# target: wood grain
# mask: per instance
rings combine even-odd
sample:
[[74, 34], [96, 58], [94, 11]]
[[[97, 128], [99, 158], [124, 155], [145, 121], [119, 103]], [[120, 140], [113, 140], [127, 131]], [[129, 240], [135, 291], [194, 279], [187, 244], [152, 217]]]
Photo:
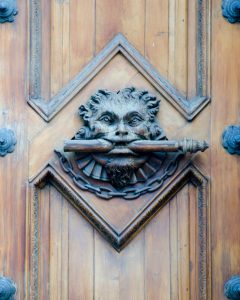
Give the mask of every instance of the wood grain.
[[186, 21], [187, 23], [188, 32], [187, 39], [187, 58], [188, 62], [187, 77], [188, 75], [187, 82], [187, 91], [186, 91], [189, 98], [191, 98], [195, 96], [197, 92], [197, 54], [196, 56], [197, 51], [197, 47], [196, 40], [198, 32], [197, 27], [197, 18], [198, 18], [197, 14], [198, 10], [197, 1], [193, 1], [189, 0], [187, 4], [187, 8], [188, 12]]
[[175, 197], [170, 203], [169, 213], [170, 233], [170, 248], [169, 250], [171, 262], [170, 265], [170, 280], [171, 284], [170, 295], [171, 295], [170, 299], [178, 299], [179, 295], [178, 274], [179, 276], [178, 267], [178, 204], [177, 197]]
[[51, 97], [55, 95], [58, 91], [59, 89], [63, 87], [63, 69], [62, 71], [63, 65], [63, 23], [64, 25], [63, 18], [63, 3], [60, 1], [51, 1], [51, 23], [49, 24], [51, 29], [51, 85]]
[[0, 126], [11, 128], [15, 133], [18, 143], [14, 153], [4, 158], [0, 157], [0, 218], [1, 222], [0, 237], [0, 273], [13, 279], [16, 283], [18, 287], [17, 299], [24, 299], [25, 290], [25, 262], [26, 222], [25, 214], [26, 206], [26, 189], [27, 171], [25, 167], [28, 159], [27, 150], [27, 132], [25, 90], [25, 80], [27, 61], [27, 29], [26, 25], [27, 15], [27, 1], [18, 3], [18, 7], [22, 12], [13, 24], [8, 23], [0, 25], [0, 35], [1, 39], [0, 48]]
[[[41, 55], [41, 91], [43, 99], [47, 101], [52, 97], [71, 79], [78, 73], [86, 63], [90, 61], [94, 54], [95, 36], [95, 10], [94, 1], [79, 1], [74, 0], [68, 1], [57, 1], [53, 0], [49, 1], [43, 0], [40, 3], [41, 12], [40, 15], [41, 43], [40, 47]], [[76, 30], [76, 28], [84, 28], [87, 27], [88, 31], [82, 30]], [[88, 18], [84, 17], [88, 14]]]
[[39, 231], [41, 244], [44, 246], [40, 247], [39, 256], [39, 280], [40, 278], [39, 285], [39, 299], [49, 299], [49, 291], [51, 290], [50, 283], [50, 272], [49, 268], [50, 256], [50, 235], [51, 231], [50, 226], [50, 202], [51, 198], [50, 191], [51, 187], [47, 186], [41, 193], [41, 196], [39, 200], [40, 201], [39, 205], [40, 215], [40, 229]]
[[196, 220], [197, 220], [198, 216], [197, 210], [196, 195], [196, 191], [193, 185], [190, 184], [188, 187], [189, 197], [189, 243], [190, 247], [189, 254], [189, 272], [190, 270], [189, 279], [190, 295], [190, 299], [194, 299], [198, 300], [199, 298], [199, 294], [197, 290], [198, 282], [199, 278], [198, 259], [198, 253], [199, 255], [198, 246], [198, 228]]
[[240, 224], [239, 213], [240, 207], [239, 196], [240, 198], [239, 181], [239, 157], [229, 155], [221, 146], [221, 137], [224, 127], [231, 124], [239, 124], [239, 106], [240, 92], [239, 88], [240, 68], [239, 54], [240, 50], [240, 41], [239, 39], [240, 29], [239, 25], [233, 27], [221, 16], [220, 1], [214, 0], [212, 4], [212, 93], [213, 103], [211, 107], [211, 137], [212, 141], [211, 154], [211, 178], [212, 182], [211, 193], [211, 221], [212, 243], [212, 299], [223, 299], [223, 288], [224, 282], [234, 274], [239, 274], [240, 257], [239, 254], [240, 236], [239, 232]]
[[104, 299], [108, 300], [113, 299], [120, 300], [120, 278], [121, 274], [120, 263], [120, 256], [116, 252], [111, 246], [106, 246], [104, 239], [95, 231], [94, 238], [94, 248], [95, 246], [94, 254], [95, 252], [94, 259], [95, 270], [94, 277], [94, 281], [95, 285], [94, 296], [95, 299]]
[[95, 22], [96, 24], [95, 15], [95, 0], [87, 0], [89, 1], [81, 0], [72, 0], [68, 2], [70, 6], [69, 19], [70, 24], [69, 33], [69, 51], [70, 71], [71, 79], [80, 72], [83, 67], [91, 60], [95, 53]]
[[187, 37], [187, 28], [188, 30], [187, 21], [187, 1], [171, 0], [169, 3], [169, 56], [168, 77], [171, 82], [179, 89], [185, 93], [186, 93], [187, 83]]
[[[46, 0], [42, 0], [41, 2], [42, 12], [43, 16], [41, 22], [42, 22], [41, 39], [42, 43], [41, 52], [42, 71], [41, 78], [41, 90], [43, 99], [49, 99], [51, 96], [51, 66], [53, 62], [51, 60], [51, 51], [52, 53], [51, 44], [52, 37], [51, 32], [52, 32], [51, 25], [51, 18], [52, 8], [51, 10], [52, 1]], [[58, 53], [57, 56], [59, 55]]]
[[145, 12], [145, 0], [120, 0], [116, 1], [112, 0], [96, 0], [96, 52], [98, 52], [119, 32], [123, 33], [136, 48], [140, 53], [144, 54], [144, 50]]
[[146, 13], [145, 36], [145, 55], [162, 75], [168, 79], [169, 48], [169, 7], [170, 5], [168, 0], [159, 1], [155, 0], [146, 0]]
[[94, 249], [94, 243], [93, 239], [94, 235], [92, 226], [82, 218], [76, 210], [71, 206], [69, 206], [69, 225], [68, 229], [69, 231], [68, 238], [69, 236], [68, 244], [69, 250], [68, 279], [67, 277], [69, 288], [69, 293], [68, 295], [69, 299], [84, 299], [88, 300], [93, 299], [94, 289]]
[[172, 281], [170, 278], [170, 268], [172, 259], [170, 256], [170, 231], [169, 212], [170, 204], [168, 203], [158, 214], [154, 220], [146, 227], [145, 232], [145, 290], [145, 299], [159, 299], [161, 294], [165, 300], [175, 299], [171, 297], [171, 285]]
[[[61, 216], [62, 212], [62, 194], [57, 193], [51, 188], [50, 195], [51, 199], [50, 200], [50, 240], [49, 238], [50, 257], [49, 261], [50, 267], [50, 292], [49, 299], [62, 299], [62, 275], [64, 275], [62, 271], [62, 242], [63, 242], [61, 238], [62, 230], [63, 225]], [[65, 257], [65, 262], [67, 259]]]
[[[114, 287], [112, 292], [113, 298], [139, 298], [152, 293], [159, 293], [165, 295], [176, 295], [184, 300], [190, 294], [190, 280], [195, 280], [198, 299], [207, 299], [199, 288], [203, 283], [201, 278], [206, 275], [201, 271], [205, 268], [201, 261], [207, 255], [201, 251], [206, 240], [202, 240], [203, 236], [195, 236], [195, 240], [190, 245], [190, 228], [197, 226], [202, 233], [205, 229], [201, 227], [205, 219], [199, 216], [202, 215], [202, 196], [198, 197], [195, 188], [185, 186], [155, 217], [145, 229], [141, 231], [127, 247], [119, 253], [102, 239], [96, 231], [93, 236], [92, 228], [74, 208], [52, 187], [50, 201], [52, 208], [49, 212], [50, 222], [50, 227], [52, 238], [41, 236], [41, 244], [36, 244], [36, 236], [31, 236], [31, 241], [34, 241], [35, 249], [39, 247], [45, 247], [48, 242], [51, 255], [48, 261], [38, 263], [41, 267], [44, 262], [45, 268], [50, 268], [50, 294], [53, 285], [52, 297], [54, 299], [65, 293], [71, 293], [72, 297], [83, 297], [87, 299], [91, 299], [90, 289], [96, 297], [102, 299], [102, 291], [106, 284], [107, 298], [109, 294], [107, 286]], [[196, 268], [195, 262], [200, 265], [201, 273], [191, 275], [191, 263]], [[190, 207], [198, 207], [198, 214], [192, 215], [190, 220]], [[79, 289], [79, 284], [75, 284], [75, 278], [79, 278], [80, 282], [85, 282], [83, 287]], [[198, 249], [195, 260], [189, 255], [195, 251], [195, 244]], [[35, 209], [31, 222], [36, 223], [34, 219], [39, 214]], [[38, 180], [39, 187], [44, 188], [44, 182]], [[170, 278], [169, 293], [167, 293], [166, 286]], [[158, 270], [157, 260], [163, 266]], [[69, 228], [69, 224], [74, 220], [75, 225]], [[35, 269], [39, 273], [36, 277], [40, 278], [41, 270]], [[50, 179], [45, 178], [46, 182], [53, 184]], [[144, 283], [140, 291], [138, 283]], [[169, 276], [163, 278], [168, 269]], [[63, 253], [69, 253], [67, 259]], [[82, 273], [76, 273], [81, 267]], [[41, 228], [41, 220], [38, 220], [39, 225]], [[68, 272], [58, 272], [64, 269]], [[36, 208], [40, 205], [32, 204]], [[112, 274], [109, 269], [115, 270]], [[190, 206], [189, 200], [193, 201]], [[37, 286], [35, 281], [35, 287], [39, 290]], [[168, 234], [165, 233], [168, 227]]]
[[[208, 58], [206, 40], [202, 41], [204, 68], [202, 75], [202, 94], [209, 97], [208, 76], [207, 71], [212, 67], [211, 79], [213, 103], [190, 123], [179, 114], [172, 102], [168, 102], [162, 91], [157, 91], [148, 74], [139, 72], [133, 64], [120, 53], [111, 58], [103, 69], [99, 66], [85, 79], [88, 84], [82, 86], [72, 99], [63, 103], [64, 109], [47, 123], [26, 103], [29, 97], [27, 74], [30, 64], [32, 41], [28, 41], [30, 23], [31, 1], [18, 1], [19, 13], [15, 23], [0, 25], [0, 127], [10, 127], [15, 131], [18, 141], [15, 152], [0, 160], [0, 274], [12, 277], [17, 285], [16, 299], [29, 299], [38, 293], [35, 299], [125, 299], [198, 300], [223, 299], [223, 284], [231, 275], [239, 272], [239, 226], [239, 159], [224, 152], [220, 142], [222, 130], [226, 124], [239, 123], [239, 85], [240, 71], [239, 54], [240, 48], [239, 25], [230, 25], [221, 16], [221, 0], [213, 0], [211, 13], [212, 33], [212, 55]], [[211, 141], [211, 150], [206, 153], [187, 158], [205, 174], [211, 176], [211, 219], [212, 259], [208, 256], [208, 268], [212, 267], [212, 276], [205, 279], [212, 286], [212, 294], [201, 295], [199, 287], [206, 276], [201, 269], [204, 256], [199, 247], [201, 240], [199, 236], [201, 227], [200, 203], [199, 195], [204, 188], [201, 184], [193, 186], [197, 178], [192, 177], [193, 183], [184, 186], [165, 206], [155, 213], [154, 218], [134, 235], [128, 245], [119, 254], [66, 198], [53, 187], [49, 177], [42, 191], [38, 186], [35, 192], [28, 180], [34, 178], [50, 163], [56, 167], [56, 160], [53, 152], [55, 148], [62, 149], [64, 140], [72, 138], [81, 125], [76, 111], [99, 87], [117, 90], [130, 85], [149, 89], [162, 100], [159, 118], [161, 125], [171, 139], [187, 136]], [[193, 98], [198, 95], [197, 75], [199, 48], [198, 30], [199, 12], [203, 15], [203, 38], [207, 37], [206, 7], [211, 1], [173, 0], [88, 0], [36, 0], [40, 5], [41, 28], [39, 28], [40, 54], [38, 71], [40, 92], [39, 97], [47, 111], [50, 99], [75, 76], [81, 72], [86, 65], [117, 33], [122, 32], [141, 54], [145, 56], [157, 70], [188, 98]], [[130, 202], [120, 199], [104, 202], [86, 192], [76, 191], [109, 223], [114, 224], [113, 228], [119, 235], [153, 198], [147, 196]], [[32, 292], [30, 284], [34, 281], [38, 289]], [[35, 260], [38, 264], [32, 266], [33, 256], [36, 252]], [[205, 5], [202, 12], [197, 3]], [[30, 198], [26, 197], [28, 186], [30, 190]]]
[[189, 282], [189, 251], [190, 247], [189, 240], [189, 195], [188, 186], [186, 186], [178, 193], [177, 198], [178, 224], [178, 229], [177, 231], [178, 237], [178, 289], [179, 299], [189, 300], [190, 291]]

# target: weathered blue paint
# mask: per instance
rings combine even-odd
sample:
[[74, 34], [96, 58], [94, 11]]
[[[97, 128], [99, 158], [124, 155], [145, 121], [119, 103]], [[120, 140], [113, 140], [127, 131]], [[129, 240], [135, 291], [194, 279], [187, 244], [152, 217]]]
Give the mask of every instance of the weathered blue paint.
[[10, 278], [4, 277], [0, 277], [0, 300], [11, 300], [15, 299], [13, 297], [15, 294], [17, 289], [15, 284]]
[[222, 13], [225, 18], [231, 23], [233, 23], [240, 22], [240, 0], [222, 0]]
[[229, 154], [236, 154], [240, 155], [240, 126], [232, 125], [227, 127], [226, 127], [222, 135], [222, 144]]
[[16, 0], [0, 0], [0, 23], [11, 22], [12, 22], [16, 19], [14, 18], [18, 13]]
[[1, 128], [0, 131], [0, 156], [4, 156], [8, 153], [10, 153], [14, 151], [16, 143], [17, 142], [16, 139], [14, 132], [10, 129], [5, 128]]
[[227, 298], [231, 300], [240, 300], [240, 276], [238, 275], [233, 275], [235, 276], [231, 277], [229, 281], [227, 281], [224, 287], [224, 293]]

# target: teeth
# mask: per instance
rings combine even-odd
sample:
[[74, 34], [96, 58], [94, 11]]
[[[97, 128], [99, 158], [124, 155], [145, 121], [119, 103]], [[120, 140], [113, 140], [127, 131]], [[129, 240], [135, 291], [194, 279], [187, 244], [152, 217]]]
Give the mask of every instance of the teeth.
[[117, 143], [116, 142], [115, 147], [120, 148], [125, 148], [128, 146], [126, 144], [122, 143]]

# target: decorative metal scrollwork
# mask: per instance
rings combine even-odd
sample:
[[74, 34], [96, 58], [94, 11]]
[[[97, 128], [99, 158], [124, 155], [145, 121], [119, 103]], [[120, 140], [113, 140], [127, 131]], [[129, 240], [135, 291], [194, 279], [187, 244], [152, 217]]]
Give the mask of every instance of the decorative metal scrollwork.
[[11, 22], [15, 21], [14, 20], [14, 18], [18, 13], [17, 7], [16, 0], [0, 0], [0, 23]]
[[227, 127], [226, 127], [222, 135], [222, 144], [229, 154], [236, 154], [240, 155], [240, 126], [232, 125]]
[[186, 139], [179, 141], [169, 141], [157, 121], [157, 116], [160, 101], [146, 90], [139, 90], [132, 87], [116, 92], [105, 90], [100, 90], [90, 97], [86, 105], [82, 105], [79, 109], [79, 114], [85, 124], [75, 135], [73, 139], [65, 142], [64, 152], [74, 152], [74, 155], [67, 157], [59, 151], [55, 151], [59, 159], [61, 167], [72, 179], [75, 185], [84, 190], [90, 191], [102, 198], [109, 199], [113, 197], [121, 197], [130, 200], [146, 193], [155, 191], [161, 187], [165, 181], [175, 173], [182, 157], [188, 152], [193, 153], [207, 150], [208, 144], [204, 141], [197, 141], [190, 139]]
[[240, 0], [223, 0], [222, 3], [222, 13], [225, 18], [231, 23], [233, 23], [240, 22]]
[[1, 129], [0, 130], [0, 156], [4, 156], [8, 153], [10, 153], [14, 151], [16, 143], [16, 138], [14, 133], [11, 129], [3, 128]]
[[17, 288], [16, 290], [16, 285], [10, 278], [4, 277], [0, 277], [0, 300], [13, 300], [13, 296], [15, 295]]
[[224, 293], [227, 298], [231, 300], [240, 300], [240, 276], [236, 275], [230, 278], [230, 280], [225, 283], [224, 289]]

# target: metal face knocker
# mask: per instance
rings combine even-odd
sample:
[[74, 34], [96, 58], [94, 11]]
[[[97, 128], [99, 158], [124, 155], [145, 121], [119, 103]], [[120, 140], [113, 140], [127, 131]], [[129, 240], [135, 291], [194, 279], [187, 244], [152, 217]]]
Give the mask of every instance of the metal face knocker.
[[17, 142], [16, 139], [14, 132], [10, 129], [5, 128], [1, 128], [0, 131], [0, 156], [2, 156], [2, 157], [9, 153], [13, 152], [15, 148], [16, 142]]
[[16, 0], [0, 0], [0, 23], [11, 22], [15, 21], [14, 20], [14, 18], [18, 13]]
[[90, 97], [86, 105], [82, 105], [79, 109], [79, 114], [85, 124], [76, 134], [74, 138], [65, 142], [64, 152], [72, 152], [76, 155], [68, 157], [59, 151], [55, 151], [63, 169], [72, 179], [76, 186], [94, 193], [102, 198], [109, 199], [118, 196], [128, 200], [136, 198], [146, 193], [155, 191], [161, 187], [165, 181], [175, 173], [182, 158], [187, 152], [192, 153], [207, 150], [208, 144], [204, 141], [197, 141], [190, 139], [175, 141], [168, 140], [156, 117], [159, 109], [160, 101], [146, 90], [141, 90], [131, 87], [115, 92], [107, 90], [100, 90]]

